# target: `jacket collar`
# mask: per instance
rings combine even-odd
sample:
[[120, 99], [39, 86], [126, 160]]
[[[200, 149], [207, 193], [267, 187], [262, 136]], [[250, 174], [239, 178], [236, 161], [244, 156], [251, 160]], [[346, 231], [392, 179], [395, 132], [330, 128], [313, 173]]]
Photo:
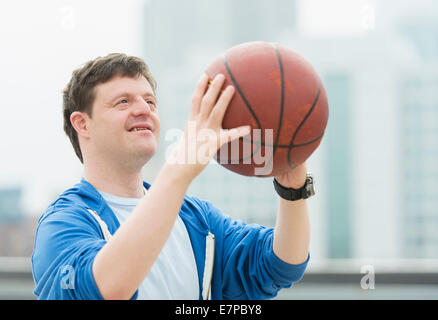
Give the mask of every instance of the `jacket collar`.
[[[111, 208], [109, 207], [104, 199], [94, 186], [83, 178], [82, 178], [80, 182], [78, 183], [72, 188], [66, 191], [63, 195], [67, 196], [70, 194], [79, 198], [78, 200], [88, 209], [95, 211], [106, 223], [111, 234], [114, 234], [117, 229], [119, 228], [120, 224], [117, 218]], [[144, 181], [143, 180], [143, 185], [146, 189], [150, 189], [150, 184]]]

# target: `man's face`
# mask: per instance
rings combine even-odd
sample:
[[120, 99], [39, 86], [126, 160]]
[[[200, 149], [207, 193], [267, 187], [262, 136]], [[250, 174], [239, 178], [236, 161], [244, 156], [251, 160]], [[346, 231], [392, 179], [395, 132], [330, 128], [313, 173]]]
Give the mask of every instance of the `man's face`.
[[120, 160], [127, 164], [133, 163], [144, 165], [154, 154], [157, 150], [160, 132], [160, 125], [155, 96], [149, 82], [142, 76], [137, 78], [123, 77], [118, 76], [105, 83], [97, 85], [95, 89], [95, 98], [92, 110], [92, 116], [89, 122], [90, 143], [93, 144], [93, 148], [100, 156]]

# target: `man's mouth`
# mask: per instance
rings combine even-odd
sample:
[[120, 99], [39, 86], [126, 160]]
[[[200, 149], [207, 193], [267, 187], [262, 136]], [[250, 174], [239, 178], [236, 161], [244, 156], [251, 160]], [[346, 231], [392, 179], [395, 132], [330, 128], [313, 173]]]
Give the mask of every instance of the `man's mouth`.
[[129, 131], [130, 132], [144, 132], [144, 133], [148, 132], [152, 132], [152, 125], [146, 122], [141, 123], [141, 122], [133, 124], [130, 128]]
[[133, 129], [129, 131], [133, 132], [132, 131], [138, 132], [136, 131], [151, 131], [150, 129], [143, 127], [139, 128], [133, 128]]

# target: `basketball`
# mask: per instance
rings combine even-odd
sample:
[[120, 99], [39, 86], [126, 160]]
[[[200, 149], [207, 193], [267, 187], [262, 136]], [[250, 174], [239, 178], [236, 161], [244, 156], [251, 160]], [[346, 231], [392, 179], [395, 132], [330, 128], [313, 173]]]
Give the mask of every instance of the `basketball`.
[[233, 85], [236, 90], [223, 119], [222, 128], [227, 129], [249, 124], [252, 130], [249, 135], [223, 145], [216, 154], [215, 160], [224, 167], [240, 175], [266, 177], [280, 175], [305, 162], [320, 144], [328, 121], [328, 104], [324, 86], [312, 65], [296, 52], [280, 44], [264, 42], [249, 42], [232, 47], [212, 62], [205, 71], [210, 80], [221, 72], [225, 77], [224, 89], [227, 85]]

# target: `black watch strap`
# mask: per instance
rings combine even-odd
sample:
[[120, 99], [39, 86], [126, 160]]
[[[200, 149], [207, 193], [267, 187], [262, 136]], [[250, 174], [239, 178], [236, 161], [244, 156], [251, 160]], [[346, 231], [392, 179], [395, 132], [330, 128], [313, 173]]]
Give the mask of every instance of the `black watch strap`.
[[307, 199], [315, 194], [313, 183], [313, 177], [311, 174], [307, 174], [306, 179], [304, 186], [298, 189], [289, 188], [282, 186], [274, 177], [273, 183], [276, 191], [280, 197], [286, 200], [293, 201], [303, 199]]

